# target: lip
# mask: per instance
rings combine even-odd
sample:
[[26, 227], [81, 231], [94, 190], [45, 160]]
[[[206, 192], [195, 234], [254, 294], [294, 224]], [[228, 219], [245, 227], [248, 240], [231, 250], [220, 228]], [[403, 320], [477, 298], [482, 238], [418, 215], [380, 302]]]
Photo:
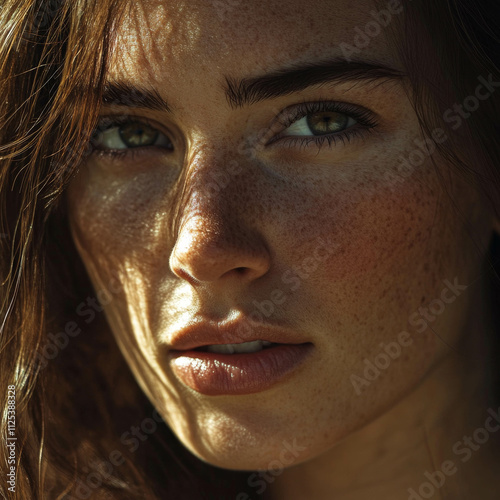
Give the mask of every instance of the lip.
[[258, 340], [266, 340], [273, 343], [290, 344], [300, 344], [305, 342], [303, 336], [301, 338], [294, 332], [276, 325], [252, 322], [244, 318], [224, 323], [218, 323], [206, 321], [201, 321], [190, 325], [174, 333], [171, 340], [171, 349], [178, 351], [190, 350], [209, 345], [227, 344], [248, 342]]
[[[170, 366], [175, 375], [183, 384], [204, 395], [244, 395], [263, 391], [292, 376], [313, 350], [314, 344], [298, 338], [296, 333], [278, 327], [260, 323], [249, 330], [243, 328], [244, 322], [240, 320], [224, 324], [211, 324], [206, 322], [190, 325], [173, 336], [170, 350], [167, 355]], [[277, 344], [252, 353], [238, 353], [230, 354], [194, 350], [202, 346], [249, 342], [255, 340], [265, 340]]]

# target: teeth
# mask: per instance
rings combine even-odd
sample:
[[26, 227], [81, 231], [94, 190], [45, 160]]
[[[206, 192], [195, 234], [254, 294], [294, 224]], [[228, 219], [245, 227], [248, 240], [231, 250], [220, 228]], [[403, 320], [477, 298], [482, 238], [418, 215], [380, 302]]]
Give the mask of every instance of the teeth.
[[210, 345], [206, 346], [206, 351], [216, 353], [225, 353], [229, 354], [238, 353], [250, 353], [260, 351], [264, 346], [268, 346], [272, 344], [272, 343], [268, 341], [257, 340], [255, 341], [247, 342], [235, 344], [230, 344]]

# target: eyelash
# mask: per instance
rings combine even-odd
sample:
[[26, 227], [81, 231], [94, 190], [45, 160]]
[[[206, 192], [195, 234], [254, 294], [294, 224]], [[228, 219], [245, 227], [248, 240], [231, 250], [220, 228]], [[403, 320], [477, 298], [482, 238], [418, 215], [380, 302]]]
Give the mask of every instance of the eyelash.
[[[156, 123], [147, 119], [129, 115], [121, 115], [119, 116], [105, 116], [100, 118], [97, 125], [94, 130], [92, 137], [96, 134], [131, 122], [150, 127], [160, 131]], [[145, 149], [149, 149], [157, 146], [148, 146], [124, 149], [105, 149], [93, 146], [91, 138], [91, 144], [92, 150], [91, 154], [95, 154], [99, 157], [109, 158], [118, 160], [126, 157], [131, 160], [135, 159], [139, 155], [144, 152]]]
[[[355, 119], [357, 123], [342, 131], [326, 135], [305, 137], [299, 136], [280, 136], [280, 133], [269, 141], [265, 146], [280, 142], [280, 147], [291, 148], [298, 146], [305, 149], [311, 144], [315, 144], [319, 152], [327, 143], [329, 148], [340, 140], [344, 144], [356, 137], [362, 137], [365, 133], [370, 132], [378, 125], [374, 113], [363, 107], [335, 101], [316, 101], [314, 102], [303, 102], [286, 109], [277, 115], [276, 120], [284, 130], [297, 121], [310, 114], [325, 112], [332, 112], [341, 113]], [[158, 129], [156, 124], [144, 118], [123, 115], [114, 117], [107, 116], [100, 119], [94, 133], [102, 132], [111, 128], [123, 125], [132, 121], [136, 123]], [[133, 160], [142, 150], [151, 148], [153, 146], [144, 146], [144, 147], [124, 149], [101, 149], [93, 146], [91, 152], [101, 157], [108, 157], [119, 159], [127, 156]]]
[[282, 127], [286, 129], [294, 123], [299, 120], [310, 114], [325, 112], [334, 112], [344, 114], [355, 119], [357, 123], [354, 125], [342, 131], [326, 135], [305, 137], [297, 136], [285, 136], [281, 137], [279, 134], [266, 144], [269, 145], [279, 141], [281, 147], [291, 148], [298, 145], [299, 149], [306, 148], [312, 143], [316, 145], [319, 152], [328, 142], [328, 147], [335, 146], [337, 141], [341, 141], [343, 145], [347, 142], [356, 137], [362, 137], [367, 132], [371, 132], [378, 124], [374, 113], [367, 109], [362, 107], [340, 102], [332, 101], [317, 101], [315, 102], [303, 102], [295, 106], [289, 111], [285, 110], [278, 115], [277, 119]]

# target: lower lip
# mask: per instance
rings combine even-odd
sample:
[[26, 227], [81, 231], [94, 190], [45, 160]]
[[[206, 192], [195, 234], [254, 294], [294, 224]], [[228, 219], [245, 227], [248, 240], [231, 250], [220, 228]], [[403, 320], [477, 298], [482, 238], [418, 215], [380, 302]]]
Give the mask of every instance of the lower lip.
[[202, 394], [209, 395], [242, 395], [264, 391], [283, 379], [292, 372], [300, 365], [313, 349], [313, 344], [308, 343], [304, 344], [281, 344], [251, 353], [226, 354], [206, 352], [193, 350], [181, 351], [171, 351], [170, 363], [175, 374], [185, 385]]

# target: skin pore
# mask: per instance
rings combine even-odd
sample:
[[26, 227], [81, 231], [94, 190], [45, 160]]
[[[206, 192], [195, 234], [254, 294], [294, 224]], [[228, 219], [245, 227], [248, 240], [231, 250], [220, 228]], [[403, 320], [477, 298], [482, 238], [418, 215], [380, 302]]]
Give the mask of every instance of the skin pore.
[[[455, 443], [484, 425], [488, 408], [498, 409], [488, 398], [486, 341], [492, 329], [487, 303], [485, 252], [496, 223], [469, 182], [461, 178], [437, 153], [401, 175], [400, 165], [423, 137], [401, 78], [337, 80], [237, 106], [225, 95], [226, 82], [257, 77], [309, 63], [343, 58], [339, 43], [353, 43], [356, 26], [364, 27], [375, 7], [369, 0], [232, 2], [136, 1], [122, 23], [108, 78], [118, 88], [152, 89], [163, 102], [157, 109], [128, 105], [117, 97], [102, 108], [102, 117], [121, 120], [100, 137], [100, 146], [80, 167], [66, 194], [73, 239], [96, 290], [114, 289], [104, 311], [124, 357], [144, 391], [185, 446], [203, 460], [223, 468], [245, 470], [273, 468], [278, 460], [288, 468], [261, 483], [273, 499], [408, 499], [408, 488], [417, 489], [448, 458], [460, 469], [435, 490], [433, 498], [493, 498], [498, 482], [494, 475], [496, 433], [466, 462], [452, 450]], [[313, 342], [313, 354], [295, 371], [266, 391], [238, 396], [205, 396], [181, 384], [164, 359], [175, 331], [204, 317], [215, 321], [247, 317], [277, 289], [283, 297], [265, 321], [290, 328], [297, 342]], [[340, 102], [335, 119], [345, 126], [330, 143], [299, 142], [312, 137], [300, 107], [304, 102]], [[126, 115], [160, 132], [154, 145], [109, 154], [104, 148], [124, 148], [117, 131]], [[393, 47], [382, 32], [357, 57], [364, 62], [405, 73]], [[408, 332], [400, 353], [377, 377], [360, 387], [352, 381], [364, 377], [365, 360], [372, 361], [404, 331]], [[423, 330], [414, 326], [423, 308], [441, 296], [449, 299]], [[274, 118], [285, 109], [290, 120]]]

